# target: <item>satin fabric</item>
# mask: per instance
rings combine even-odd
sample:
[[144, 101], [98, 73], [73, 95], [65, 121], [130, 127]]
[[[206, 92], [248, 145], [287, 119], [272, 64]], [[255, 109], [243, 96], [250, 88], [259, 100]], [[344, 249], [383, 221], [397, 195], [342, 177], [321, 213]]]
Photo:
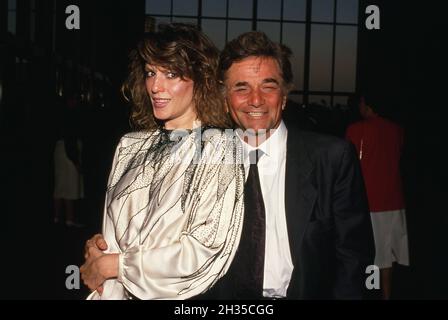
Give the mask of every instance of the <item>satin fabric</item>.
[[117, 279], [107, 280], [104, 284], [104, 291], [101, 296], [95, 291], [87, 299], [127, 299], [130, 295], [140, 299], [187, 299], [204, 292], [218, 280], [227, 271], [235, 253], [241, 233], [243, 210], [244, 168], [242, 164], [241, 144], [235, 136], [218, 129], [197, 129], [179, 133], [161, 129], [150, 132], [138, 132], [125, 135], [120, 141], [115, 154], [107, 190], [103, 226], [103, 233], [109, 246], [107, 253], [119, 253], [119, 274]]

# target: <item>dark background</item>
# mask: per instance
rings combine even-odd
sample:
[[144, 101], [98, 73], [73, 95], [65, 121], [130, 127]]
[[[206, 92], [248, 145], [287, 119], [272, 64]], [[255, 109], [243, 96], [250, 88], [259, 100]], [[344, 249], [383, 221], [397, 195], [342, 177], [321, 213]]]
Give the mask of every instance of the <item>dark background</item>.
[[[65, 286], [65, 266], [82, 264], [82, 250], [85, 240], [100, 229], [104, 192], [111, 159], [117, 139], [128, 130], [128, 109], [119, 96], [119, 87], [126, 73], [128, 51], [143, 32], [144, 20], [144, 1], [59, 1], [55, 22], [49, 1], [39, 1], [36, 18], [39, 26], [36, 30], [36, 43], [32, 45], [27, 41], [28, 21], [20, 12], [26, 12], [29, 1], [18, 1], [17, 36], [13, 37], [6, 32], [6, 1], [0, 0], [0, 65], [3, 93], [0, 107], [1, 193], [2, 232], [1, 237], [2, 252], [1, 273], [2, 277], [0, 299], [79, 299], [85, 297], [87, 290], [67, 290]], [[392, 296], [397, 299], [448, 299], [448, 269], [447, 238], [448, 217], [445, 203], [448, 195], [447, 189], [445, 116], [446, 100], [446, 74], [444, 62], [447, 56], [446, 43], [447, 21], [440, 1], [412, 2], [390, 1], [361, 1], [360, 8], [365, 8], [369, 4], [377, 4], [381, 10], [381, 30], [368, 30], [360, 24], [357, 87], [373, 87], [381, 92], [390, 106], [390, 116], [405, 127], [406, 141], [403, 168], [407, 206], [411, 267], [399, 269], [395, 278], [396, 289]], [[59, 123], [60, 106], [64, 103], [55, 90], [62, 77], [67, 96], [72, 92], [87, 92], [88, 87], [95, 87], [96, 94], [69, 116], [76, 125], [84, 144], [83, 171], [85, 176], [86, 198], [78, 204], [80, 220], [86, 227], [78, 229], [52, 225], [53, 157], [54, 135]], [[65, 6], [76, 3], [81, 9], [81, 30], [71, 31], [65, 29]], [[72, 61], [74, 65], [82, 65], [101, 76], [87, 79], [67, 66], [66, 61]], [[56, 26], [57, 48], [53, 54], [52, 27], [54, 22]], [[28, 62], [16, 63], [17, 56]], [[287, 117], [300, 117], [293, 112]], [[60, 77], [55, 76], [58, 69]]]

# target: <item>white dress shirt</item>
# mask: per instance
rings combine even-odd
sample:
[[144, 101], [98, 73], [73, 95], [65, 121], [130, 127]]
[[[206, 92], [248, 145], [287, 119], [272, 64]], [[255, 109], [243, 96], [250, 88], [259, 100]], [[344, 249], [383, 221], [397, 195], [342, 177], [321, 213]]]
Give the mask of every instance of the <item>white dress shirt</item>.
[[240, 133], [238, 136], [243, 141], [244, 163], [246, 178], [247, 179], [250, 163], [249, 156], [249, 152], [256, 149], [261, 150], [263, 155], [259, 158], [258, 167], [261, 187], [265, 206], [266, 218], [266, 231], [265, 252], [264, 273], [263, 296], [268, 297], [285, 297], [293, 271], [293, 266], [290, 251], [286, 220], [285, 205], [285, 183], [287, 129], [282, 121], [278, 128], [272, 133], [270, 137], [256, 148], [244, 142]]

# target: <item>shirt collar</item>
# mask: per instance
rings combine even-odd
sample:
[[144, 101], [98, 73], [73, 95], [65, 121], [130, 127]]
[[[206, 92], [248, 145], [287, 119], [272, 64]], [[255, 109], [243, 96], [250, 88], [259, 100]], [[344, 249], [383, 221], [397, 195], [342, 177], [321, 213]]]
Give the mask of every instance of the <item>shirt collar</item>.
[[271, 134], [269, 138], [257, 147], [254, 147], [245, 142], [242, 138], [242, 131], [237, 130], [237, 135], [241, 142], [242, 142], [244, 158], [245, 162], [249, 156], [249, 152], [258, 149], [262, 151], [264, 155], [268, 157], [273, 159], [280, 158], [284, 155], [282, 151], [286, 150], [287, 129], [282, 119], [278, 128]]

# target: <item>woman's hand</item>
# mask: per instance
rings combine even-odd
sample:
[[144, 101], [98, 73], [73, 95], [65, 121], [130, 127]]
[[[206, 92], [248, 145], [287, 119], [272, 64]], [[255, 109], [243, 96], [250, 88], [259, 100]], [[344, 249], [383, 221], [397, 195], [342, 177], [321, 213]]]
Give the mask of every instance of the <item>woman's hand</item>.
[[84, 249], [84, 257], [86, 260], [88, 259], [90, 254], [89, 251], [90, 248], [93, 247], [102, 251], [107, 250], [108, 246], [102, 234], [95, 234], [93, 237], [86, 241]]

